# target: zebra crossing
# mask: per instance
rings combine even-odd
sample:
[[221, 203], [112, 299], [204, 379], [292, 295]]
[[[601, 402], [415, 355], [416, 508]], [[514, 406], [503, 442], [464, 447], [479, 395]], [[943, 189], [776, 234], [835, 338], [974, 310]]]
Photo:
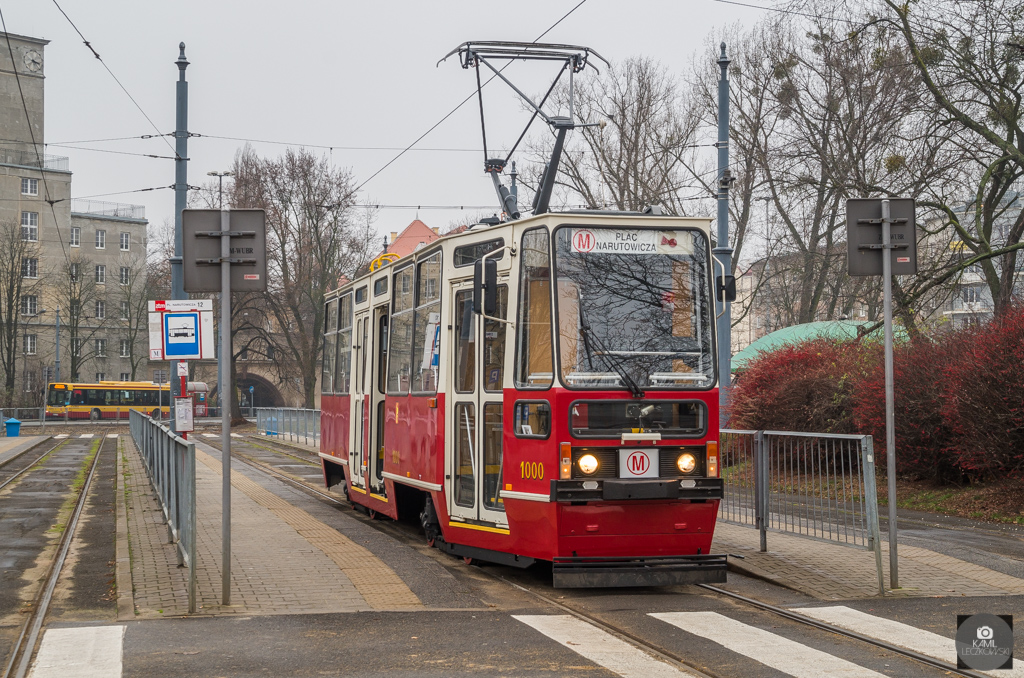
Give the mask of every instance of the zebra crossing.
[[[651, 613], [648, 616], [770, 668], [795, 678], [817, 678], [824, 675], [840, 678], [881, 678], [884, 674], [775, 633], [716, 612], [715, 611]], [[515, 619], [584, 657], [625, 678], [656, 678], [694, 675], [657, 657], [650, 655], [589, 623], [568, 615], [514, 615]], [[792, 609], [793, 612], [954, 665], [956, 665], [955, 640], [903, 623], [843, 606]], [[1024, 678], [1024, 666], [1016, 661], [1013, 669], [979, 673], [1010, 678]], [[688, 652], [669, 647], [673, 651], [685, 657]], [[693, 649], [692, 643], [683, 646]]]

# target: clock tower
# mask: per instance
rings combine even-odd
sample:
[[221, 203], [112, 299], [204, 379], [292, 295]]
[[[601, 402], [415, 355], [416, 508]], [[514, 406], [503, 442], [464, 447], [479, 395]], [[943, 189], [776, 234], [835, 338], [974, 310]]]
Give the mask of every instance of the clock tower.
[[[43, 153], [44, 131], [44, 48], [49, 41], [32, 37], [0, 32], [0, 128], [3, 132], [3, 147], [11, 151], [27, 153], [30, 157], [38, 151]], [[38, 148], [32, 148], [33, 140]]]

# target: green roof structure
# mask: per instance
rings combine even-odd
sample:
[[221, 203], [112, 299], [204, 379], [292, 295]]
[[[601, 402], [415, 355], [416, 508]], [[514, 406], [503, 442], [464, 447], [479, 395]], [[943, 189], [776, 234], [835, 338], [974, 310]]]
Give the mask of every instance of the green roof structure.
[[[876, 323], [869, 321], [839, 320], [841, 321], [822, 321], [800, 324], [779, 329], [760, 338], [731, 357], [731, 372], [744, 371], [748, 362], [765, 352], [770, 352], [786, 345], [796, 344], [809, 340], [822, 337], [837, 339], [854, 339], [858, 337], [858, 328], [871, 326]], [[898, 342], [906, 340], [906, 333], [901, 326], [894, 325], [894, 341]], [[884, 330], [880, 327], [871, 334], [872, 338], [882, 340]]]

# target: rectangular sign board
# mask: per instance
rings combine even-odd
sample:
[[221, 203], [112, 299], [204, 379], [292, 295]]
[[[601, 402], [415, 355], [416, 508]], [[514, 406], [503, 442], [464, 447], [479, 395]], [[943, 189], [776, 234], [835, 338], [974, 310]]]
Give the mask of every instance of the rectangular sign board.
[[212, 300], [198, 300], [150, 301], [148, 318], [149, 326], [150, 360], [180, 360], [211, 359], [215, 358], [214, 345], [214, 330]]
[[[221, 266], [219, 262], [221, 255], [221, 237], [209, 235], [221, 231], [221, 210], [209, 209], [187, 209], [182, 211], [182, 243], [184, 286], [185, 292], [221, 292]], [[233, 235], [230, 239], [230, 259], [253, 260], [231, 263], [231, 292], [265, 291], [266, 287], [267, 264], [266, 259], [266, 234], [265, 211], [260, 209], [238, 209], [229, 211], [230, 219], [229, 230], [233, 233], [243, 233], [252, 235]]]
[[[881, 199], [849, 199], [846, 204], [847, 217], [848, 269], [850, 276], [881, 276], [883, 272], [882, 225]], [[915, 214], [916, 206], [913, 198], [889, 198], [890, 208], [890, 219], [897, 222], [890, 224], [890, 242], [898, 247], [891, 249], [892, 275], [912, 275], [917, 273], [917, 239]]]
[[190, 395], [183, 397], [175, 397], [174, 402], [175, 408], [174, 412], [175, 420], [175, 430], [178, 432], [189, 432], [194, 431], [193, 399]]

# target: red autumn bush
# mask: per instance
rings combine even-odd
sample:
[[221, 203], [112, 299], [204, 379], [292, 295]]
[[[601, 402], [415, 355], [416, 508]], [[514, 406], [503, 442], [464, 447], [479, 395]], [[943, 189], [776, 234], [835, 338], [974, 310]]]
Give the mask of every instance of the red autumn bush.
[[960, 334], [955, 351], [945, 368], [946, 389], [943, 396], [944, 409], [955, 441], [950, 451], [958, 465], [969, 475], [991, 477], [1024, 475], [1024, 307], [1016, 307], [990, 323]]
[[[948, 387], [946, 372], [955, 359], [956, 347], [960, 342], [959, 335], [952, 335], [939, 342], [924, 341], [894, 346], [894, 423], [897, 470], [898, 475], [920, 479], [929, 478], [944, 482], [962, 480], [962, 473], [951, 452], [955, 439], [944, 400]], [[880, 351], [874, 367], [856, 387], [856, 395], [853, 400], [855, 428], [858, 432], [873, 435], [876, 466], [884, 472], [887, 463], [884, 362], [884, 354]]]
[[786, 346], [754, 358], [738, 378], [731, 392], [730, 428], [832, 433], [855, 433], [851, 402], [856, 386], [873, 364], [880, 350], [872, 343], [824, 338], [819, 338]]

